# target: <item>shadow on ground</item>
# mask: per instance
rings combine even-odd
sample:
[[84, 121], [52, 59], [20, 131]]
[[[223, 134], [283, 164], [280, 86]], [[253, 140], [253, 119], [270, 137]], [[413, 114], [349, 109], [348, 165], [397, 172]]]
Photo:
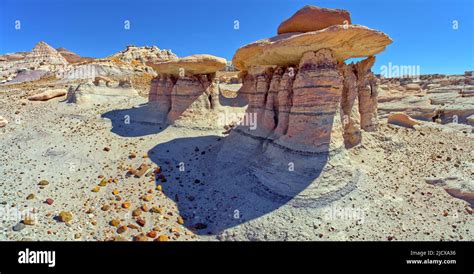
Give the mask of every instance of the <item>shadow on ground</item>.
[[166, 129], [167, 125], [159, 123], [152, 118], [156, 116], [156, 107], [152, 104], [145, 103], [147, 104], [142, 104], [137, 107], [133, 107], [128, 109], [120, 109], [107, 112], [101, 115], [102, 118], [110, 119], [112, 123], [112, 132], [123, 137], [139, 137], [158, 133]]
[[[319, 176], [328, 159], [328, 155], [324, 153], [312, 158], [297, 156], [294, 160], [290, 154], [279, 151], [264, 145], [258, 140], [236, 134], [225, 138], [217, 136], [206, 136], [190, 138], [181, 138], [158, 145], [148, 152], [151, 160], [161, 167], [166, 178], [166, 183], [157, 178], [157, 184], [161, 184], [164, 194], [176, 202], [179, 210], [185, 221], [185, 226], [194, 231], [199, 235], [216, 235], [224, 230], [260, 217], [274, 211], [287, 203], [304, 190]], [[290, 172], [288, 168], [288, 161], [294, 161], [296, 166], [295, 171]], [[240, 147], [238, 142], [244, 142]]]

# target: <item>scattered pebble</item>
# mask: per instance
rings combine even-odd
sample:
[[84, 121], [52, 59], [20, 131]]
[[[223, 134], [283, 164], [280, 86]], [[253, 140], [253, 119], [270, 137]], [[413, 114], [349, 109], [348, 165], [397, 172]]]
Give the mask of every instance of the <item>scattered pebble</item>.
[[12, 227], [13, 231], [14, 231], [18, 232], [22, 230], [27, 226], [24, 223], [20, 222], [14, 226], [13, 225], [13, 229]]
[[62, 222], [66, 222], [66, 223], [71, 221], [73, 217], [71, 212], [63, 211], [61, 211], [58, 217], [59, 221]]

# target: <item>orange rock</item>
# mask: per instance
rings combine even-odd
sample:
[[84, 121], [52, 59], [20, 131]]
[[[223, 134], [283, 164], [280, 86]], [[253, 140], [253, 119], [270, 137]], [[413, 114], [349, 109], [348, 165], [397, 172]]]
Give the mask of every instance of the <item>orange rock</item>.
[[118, 219], [114, 219], [110, 221], [110, 225], [115, 226], [113, 227], [118, 227], [120, 225], [120, 221]]
[[288, 19], [280, 24], [278, 28], [278, 34], [288, 33], [295, 32], [305, 32], [321, 30], [333, 25], [351, 24], [350, 12], [338, 9], [330, 9], [313, 6], [308, 5], [299, 10], [292, 16]]
[[137, 177], [142, 177], [150, 168], [150, 166], [144, 163], [142, 163], [138, 169], [137, 169], [135, 173], [132, 173]]
[[161, 235], [155, 240], [157, 241], [164, 242], [169, 241], [169, 237], [165, 235]]
[[127, 231], [128, 229], [128, 227], [126, 226], [122, 226], [117, 229], [117, 233], [121, 234]]
[[127, 202], [122, 203], [122, 207], [126, 209], [130, 208], [131, 204], [131, 202], [129, 201], [125, 201]]
[[157, 232], [155, 231], [151, 231], [147, 233], [147, 236], [151, 238], [156, 238], [157, 234]]

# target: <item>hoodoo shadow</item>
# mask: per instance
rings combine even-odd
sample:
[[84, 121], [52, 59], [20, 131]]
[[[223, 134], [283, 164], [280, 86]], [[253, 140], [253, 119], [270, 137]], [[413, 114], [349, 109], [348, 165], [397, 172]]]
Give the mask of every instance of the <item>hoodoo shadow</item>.
[[292, 207], [321, 207], [332, 201], [319, 197], [312, 197], [312, 191], [301, 196], [299, 194], [311, 185], [313, 189], [318, 187], [315, 181], [320, 175], [328, 160], [328, 153], [321, 153], [312, 156], [293, 154], [278, 147], [266, 141], [259, 140], [236, 133], [226, 137], [210, 136], [187, 138], [181, 138], [158, 145], [148, 152], [151, 160], [162, 168], [162, 174], [167, 178], [165, 183], [158, 176], [156, 183], [162, 186], [164, 194], [175, 202], [185, 221], [184, 225], [199, 235], [218, 235], [224, 230], [260, 217], [272, 212], [290, 202]]
[[112, 123], [112, 132], [123, 137], [137, 137], [155, 134], [160, 132], [166, 129], [168, 125], [154, 121], [152, 117], [154, 117], [156, 112], [156, 105], [152, 103], [145, 103], [147, 104], [142, 104], [137, 107], [133, 107], [128, 109], [123, 109], [113, 110], [102, 114], [100, 117], [110, 119]]

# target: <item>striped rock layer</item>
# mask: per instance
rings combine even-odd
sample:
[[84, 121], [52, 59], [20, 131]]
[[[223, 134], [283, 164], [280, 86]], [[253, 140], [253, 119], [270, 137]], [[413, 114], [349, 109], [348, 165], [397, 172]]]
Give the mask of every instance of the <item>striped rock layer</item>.
[[328, 150], [331, 144], [341, 138], [347, 148], [356, 145], [360, 142], [360, 128], [367, 130], [372, 130], [376, 128], [376, 103], [377, 95], [375, 82], [369, 66], [373, 65], [374, 58], [370, 57], [356, 64], [347, 65], [338, 61], [329, 48], [304, 53], [297, 67], [265, 66], [252, 67], [243, 76], [243, 86], [238, 92], [248, 100], [247, 115], [257, 115], [257, 128], [246, 125], [238, 126], [237, 131], [254, 137], [267, 139], [278, 145], [297, 151], [314, 152], [323, 152]]
[[179, 77], [171, 75], [160, 75], [152, 80], [149, 96], [149, 102], [156, 105], [158, 121], [162, 123], [174, 123], [178, 118], [195, 117], [206, 114], [209, 110], [214, 110], [219, 109], [220, 105], [219, 100], [219, 93], [217, 85], [214, 81], [214, 74], [202, 74], [198, 75], [190, 75]]

